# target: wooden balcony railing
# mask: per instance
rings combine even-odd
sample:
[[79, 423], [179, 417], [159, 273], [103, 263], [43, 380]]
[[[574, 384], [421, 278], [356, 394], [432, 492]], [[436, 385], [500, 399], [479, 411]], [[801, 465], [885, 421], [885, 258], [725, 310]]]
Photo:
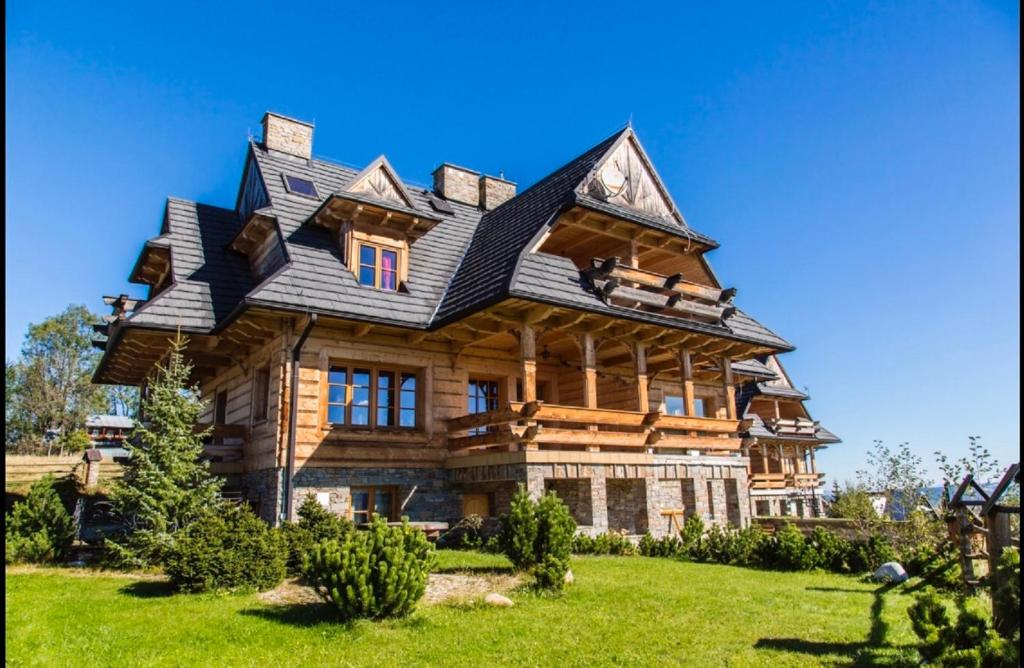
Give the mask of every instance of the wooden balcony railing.
[[818, 487], [823, 484], [824, 473], [805, 473], [794, 473], [787, 477], [787, 482], [790, 486], [802, 488]]
[[749, 476], [749, 486], [753, 489], [783, 489], [787, 487], [786, 474], [782, 473], [754, 473]]
[[622, 449], [669, 448], [721, 451], [739, 450], [738, 420], [692, 417], [668, 416], [657, 411], [646, 412], [591, 408], [550, 404], [537, 401], [528, 403], [511, 402], [506, 406], [491, 411], [452, 418], [447, 421], [449, 451], [460, 452], [484, 448], [538, 449], [541, 445]]
[[667, 276], [622, 263], [621, 258], [613, 257], [607, 259], [593, 258], [591, 267], [583, 271], [586, 278], [590, 280], [602, 298], [631, 303], [688, 316], [717, 320], [726, 320], [736, 310], [729, 304], [736, 292], [734, 288], [723, 289], [700, 285], [684, 280], [681, 274]]
[[212, 426], [212, 431], [205, 439], [203, 451], [203, 457], [211, 461], [211, 472], [219, 474], [237, 473], [242, 471], [242, 463], [244, 455], [244, 449], [249, 439], [248, 429], [243, 425], [218, 424], [212, 425], [205, 423], [196, 425], [196, 432], [204, 431]]
[[799, 436], [814, 436], [820, 426], [819, 422], [810, 420], [803, 418], [795, 419], [771, 419], [767, 420], [767, 424], [776, 435]]

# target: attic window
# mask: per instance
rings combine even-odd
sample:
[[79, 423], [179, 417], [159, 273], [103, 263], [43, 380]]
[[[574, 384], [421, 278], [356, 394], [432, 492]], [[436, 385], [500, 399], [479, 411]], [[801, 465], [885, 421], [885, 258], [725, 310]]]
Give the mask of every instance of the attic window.
[[284, 182], [287, 190], [290, 193], [302, 195], [308, 197], [319, 199], [318, 191], [313, 181], [299, 177], [288, 175], [283, 175]]

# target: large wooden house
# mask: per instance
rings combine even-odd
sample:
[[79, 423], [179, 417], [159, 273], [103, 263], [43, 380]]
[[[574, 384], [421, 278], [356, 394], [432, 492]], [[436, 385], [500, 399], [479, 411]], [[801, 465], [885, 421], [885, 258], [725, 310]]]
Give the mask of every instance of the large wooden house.
[[765, 492], [804, 495], [818, 486], [812, 451], [836, 439], [808, 419], [801, 400], [774, 357], [794, 347], [734, 305], [736, 290], [719, 282], [705, 257], [718, 243], [687, 225], [631, 128], [621, 129], [519, 194], [515, 183], [444, 162], [434, 171], [432, 189], [406, 184], [383, 155], [360, 171], [312, 157], [313, 125], [268, 112], [261, 142], [251, 141], [234, 208], [169, 199], [160, 234], [146, 242], [129, 278], [150, 287], [146, 298], [113, 297], [96, 382], [142, 385], [178, 330], [189, 336], [188, 353], [215, 432], [207, 452], [215, 468], [271, 522], [290, 517], [307, 494], [360, 522], [374, 515], [449, 522], [468, 514], [499, 515], [520, 483], [536, 494], [551, 489], [564, 499], [584, 530], [664, 533], [685, 515], [698, 513], [711, 521], [747, 525], [752, 513], [815, 512], [816, 505], [763, 504]]

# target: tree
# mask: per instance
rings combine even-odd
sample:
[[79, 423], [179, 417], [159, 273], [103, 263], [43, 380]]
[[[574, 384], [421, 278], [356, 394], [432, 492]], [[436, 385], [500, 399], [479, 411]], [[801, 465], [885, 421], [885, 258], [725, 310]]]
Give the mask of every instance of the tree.
[[106, 393], [107, 409], [109, 414], [135, 418], [138, 414], [139, 400], [139, 393], [138, 388], [130, 386], [120, 385], [112, 385], [107, 387]]
[[948, 456], [940, 451], [934, 453], [940, 471], [943, 479], [943, 506], [948, 505], [954, 491], [968, 474], [972, 475], [979, 484], [995, 482], [1002, 473], [1001, 465], [982, 444], [980, 436], [969, 436], [968, 455], [955, 460], [951, 461]]
[[83, 306], [71, 305], [61, 313], [29, 326], [19, 361], [7, 366], [6, 379], [10, 386], [5, 393], [5, 413], [15, 428], [8, 427], [5, 440], [8, 447], [29, 439], [38, 446], [48, 429], [60, 434], [69, 434], [84, 427], [87, 414], [101, 410], [103, 405], [102, 390], [90, 382], [100, 354], [92, 346], [92, 325], [100, 320]]
[[863, 486], [846, 482], [844, 490], [839, 488], [838, 482], [835, 482], [832, 491], [833, 497], [829, 513], [831, 517], [865, 521], [871, 521], [879, 519], [870, 495]]
[[880, 440], [875, 440], [872, 447], [867, 454], [869, 469], [857, 471], [858, 480], [869, 492], [884, 494], [886, 501], [885, 514], [894, 519], [902, 519], [917, 509], [924, 500], [923, 490], [926, 486], [925, 475], [922, 458], [910, 451], [909, 443], [904, 442], [893, 451]]
[[113, 487], [112, 502], [125, 521], [128, 531], [126, 539], [110, 546], [114, 563], [124, 567], [147, 567], [161, 563], [174, 541], [175, 534], [200, 516], [204, 510], [218, 503], [222, 481], [210, 475], [208, 462], [200, 460], [204, 439], [211, 431], [195, 432], [203, 406], [196, 391], [188, 382], [192, 366], [182, 357], [187, 340], [180, 336], [171, 342], [170, 356], [165, 366], [157, 367], [144, 402], [145, 421], [136, 428], [126, 446], [131, 455], [124, 466], [123, 479]]

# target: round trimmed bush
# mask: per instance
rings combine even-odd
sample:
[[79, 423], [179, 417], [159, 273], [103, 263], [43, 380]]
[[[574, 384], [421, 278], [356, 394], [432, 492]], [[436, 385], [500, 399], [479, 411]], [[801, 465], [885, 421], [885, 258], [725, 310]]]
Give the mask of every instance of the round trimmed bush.
[[223, 503], [204, 514], [181, 531], [168, 551], [164, 564], [165, 571], [177, 588], [192, 592], [254, 588], [260, 590], [272, 589], [281, 582], [285, 574], [285, 552], [277, 534], [245, 506], [228, 503]]
[[376, 517], [367, 530], [350, 532], [340, 540], [327, 540], [313, 547], [306, 560], [306, 576], [320, 596], [335, 606], [344, 618], [378, 618], [405, 616], [411, 612], [425, 591], [428, 575], [435, 558], [434, 550], [423, 532], [414, 528], [405, 520], [401, 526], [388, 526], [384, 518]]

